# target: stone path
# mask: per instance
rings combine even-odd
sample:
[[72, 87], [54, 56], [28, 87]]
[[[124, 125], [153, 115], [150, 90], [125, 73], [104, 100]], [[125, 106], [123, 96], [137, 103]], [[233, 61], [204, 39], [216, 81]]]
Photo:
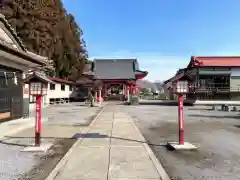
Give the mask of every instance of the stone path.
[[[133, 123], [132, 119], [125, 113], [120, 111], [119, 107], [113, 106], [107, 106], [97, 120], [90, 127], [87, 133], [83, 134], [79, 134], [78, 145], [73, 149], [71, 154], [67, 158], [67, 160], [62, 167], [58, 167], [54, 171], [56, 175], [54, 179], [57, 180], [94, 180], [115, 180], [120, 179], [133, 180], [137, 179], [148, 180], [157, 180], [161, 179], [159, 174], [148, 152], [143, 144], [144, 139]], [[53, 178], [51, 173], [48, 179]]]

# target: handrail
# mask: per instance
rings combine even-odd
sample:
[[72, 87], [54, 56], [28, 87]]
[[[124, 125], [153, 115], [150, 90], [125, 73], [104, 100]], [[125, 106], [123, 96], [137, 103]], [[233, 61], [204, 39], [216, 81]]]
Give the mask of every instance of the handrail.
[[197, 92], [209, 92], [207, 91], [212, 92], [227, 92], [225, 91], [230, 92], [240, 92], [240, 86], [239, 88], [233, 87], [209, 87], [203, 88], [199, 87], [201, 88], [190, 88], [189, 91], [192, 92], [192, 91]]

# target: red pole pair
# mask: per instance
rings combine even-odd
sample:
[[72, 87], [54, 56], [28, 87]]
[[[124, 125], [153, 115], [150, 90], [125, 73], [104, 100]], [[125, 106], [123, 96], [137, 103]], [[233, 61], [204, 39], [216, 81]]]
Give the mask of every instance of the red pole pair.
[[42, 95], [36, 95], [36, 112], [35, 127], [35, 146], [40, 146], [41, 142], [41, 127], [42, 111]]
[[178, 113], [179, 129], [179, 144], [182, 145], [184, 144], [184, 109], [183, 105], [184, 101], [183, 94], [179, 94], [178, 99]]

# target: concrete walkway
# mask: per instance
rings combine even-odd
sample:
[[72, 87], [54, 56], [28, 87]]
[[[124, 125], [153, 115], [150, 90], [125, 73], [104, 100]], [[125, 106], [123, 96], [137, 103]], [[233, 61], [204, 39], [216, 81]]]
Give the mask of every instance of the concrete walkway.
[[68, 179], [69, 180], [115, 180], [119, 179], [123, 180], [133, 180], [137, 179], [146, 180], [157, 180], [161, 179], [156, 162], [152, 161], [152, 154], [146, 148], [143, 142], [145, 141], [141, 134], [134, 124], [132, 119], [125, 113], [120, 111], [119, 107], [113, 106], [107, 106], [85, 134], [79, 134], [79, 140], [72, 150], [72, 152], [59, 163], [63, 166], [57, 166], [47, 179], [64, 180]]

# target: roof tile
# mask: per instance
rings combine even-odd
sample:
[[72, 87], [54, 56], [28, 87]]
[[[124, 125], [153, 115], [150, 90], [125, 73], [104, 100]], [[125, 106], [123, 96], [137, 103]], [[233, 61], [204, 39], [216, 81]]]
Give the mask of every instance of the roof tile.
[[63, 79], [56, 77], [49, 77], [47, 78], [55, 82], [67, 84], [76, 84], [72, 81], [71, 81]]
[[195, 67], [205, 67], [209, 66], [224, 67], [230, 67], [232, 66], [237, 67], [239, 66], [240, 68], [240, 56], [194, 56], [190, 58], [192, 59], [191, 60], [188, 66], [188, 68]]
[[96, 59], [95, 62], [95, 69], [96, 77], [99, 79], [135, 79], [135, 76], [133, 66], [133, 62], [137, 59]]

